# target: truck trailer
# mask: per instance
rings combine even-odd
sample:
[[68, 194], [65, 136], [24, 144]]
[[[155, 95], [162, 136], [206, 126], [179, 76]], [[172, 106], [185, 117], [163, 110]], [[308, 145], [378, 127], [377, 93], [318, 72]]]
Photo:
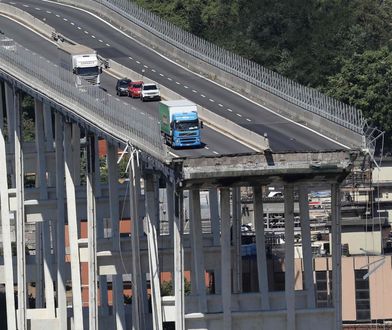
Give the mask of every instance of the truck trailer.
[[161, 132], [165, 140], [166, 144], [174, 148], [181, 147], [199, 147], [201, 144], [201, 137], [200, 130], [202, 127], [202, 122], [198, 119], [197, 105], [189, 100], [172, 100], [168, 101], [161, 101], [159, 105], [159, 116]]
[[102, 71], [101, 65], [97, 55], [96, 51], [86, 46], [79, 44], [71, 44], [64, 42], [59, 42], [58, 45], [60, 66], [66, 70], [73, 73], [75, 77], [75, 85], [78, 87], [89, 85], [100, 85], [100, 75]]

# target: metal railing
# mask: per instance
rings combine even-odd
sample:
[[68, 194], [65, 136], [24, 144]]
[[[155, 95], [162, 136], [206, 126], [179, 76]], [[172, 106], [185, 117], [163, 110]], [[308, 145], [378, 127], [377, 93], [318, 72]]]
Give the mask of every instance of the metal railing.
[[94, 0], [97, 2], [113, 10], [127, 19], [181, 50], [198, 58], [226, 72], [230, 73], [304, 109], [327, 119], [353, 131], [360, 134], [365, 134], [366, 121], [363, 116], [361, 111], [352, 106], [347, 105], [319, 92], [314, 89], [304, 86], [289, 79], [258, 64], [233, 53], [181, 29], [134, 3], [129, 0]]
[[131, 144], [161, 161], [167, 160], [167, 149], [163, 144], [157, 118], [151, 118], [140, 110], [132, 106], [128, 105], [109, 95], [97, 86], [81, 87], [75, 87], [75, 78], [72, 73], [33, 53], [19, 45], [15, 44], [15, 49], [11, 50], [5, 47], [0, 47], [0, 68], [9, 74], [22, 81], [31, 88], [39, 91], [50, 99], [54, 100], [79, 117], [87, 121], [93, 126], [125, 143]]

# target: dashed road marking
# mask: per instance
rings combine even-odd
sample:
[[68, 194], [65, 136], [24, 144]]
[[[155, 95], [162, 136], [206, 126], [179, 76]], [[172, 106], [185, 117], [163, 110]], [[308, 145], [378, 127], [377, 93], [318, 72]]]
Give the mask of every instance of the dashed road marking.
[[30, 6], [25, 4], [23, 6], [27, 8]]
[[82, 28], [78, 26], [77, 29], [81, 30]]
[[163, 76], [165, 75], [161, 73], [160, 76], [164, 77]]
[[184, 88], [186, 89], [190, 88], [188, 86], [184, 85]]
[[249, 122], [251, 122], [251, 119], [247, 118], [245, 119]]
[[64, 21], [68, 21], [68, 19], [67, 18], [63, 18]]
[[238, 113], [235, 114], [239, 117], [242, 117], [242, 115]]
[[131, 60], [133, 60], [133, 58], [131, 56], [127, 57]]
[[151, 71], [155, 73], [157, 71], [155, 69], [151, 69]]
[[180, 82], [176, 82], [178, 81], [174, 82], [178, 85], [180, 85]]
[[70, 22], [70, 24], [74, 26], [76, 24], [74, 22]]
[[85, 34], [89, 34], [89, 32], [85, 30], [84, 32]]
[[193, 93], [197, 93], [197, 91], [196, 90], [192, 90]]
[[148, 66], [147, 65], [143, 65], [144, 68], [148, 68]]
[[93, 35], [90, 36], [95, 39], [96, 37]]
[[140, 64], [140, 61], [136, 61], [137, 64]]
[[46, 13], [51, 14], [52, 12], [47, 10]]
[[207, 146], [205, 146], [205, 149], [209, 150], [209, 147]]
[[206, 96], [203, 94], [201, 94], [201, 97], [205, 98]]
[[103, 40], [99, 39], [99, 42], [102, 43], [103, 43]]
[[36, 6], [35, 10], [40, 11], [41, 11], [41, 9], [37, 7]]
[[219, 104], [218, 103], [219, 107], [223, 107], [223, 105], [221, 104]]
[[210, 102], [216, 102], [212, 99], [209, 99]]
[[218, 155], [219, 153], [215, 151], [211, 151], [215, 154]]
[[106, 43], [106, 46], [109, 47], [110, 47], [110, 44]]
[[173, 79], [169, 77], [167, 79], [170, 81], [174, 80]]
[[232, 112], [233, 110], [229, 108], [228, 107], [227, 111]]

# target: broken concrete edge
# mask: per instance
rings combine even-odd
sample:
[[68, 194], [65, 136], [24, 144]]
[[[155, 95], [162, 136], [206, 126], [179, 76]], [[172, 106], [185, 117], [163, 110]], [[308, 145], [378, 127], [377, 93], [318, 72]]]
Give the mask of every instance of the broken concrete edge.
[[[212, 127], [219, 132], [243, 143], [249, 146], [256, 151], [263, 152], [270, 149], [268, 138], [267, 138], [249, 130], [197, 104], [200, 119], [209, 126]], [[109, 68], [107, 71], [118, 77], [126, 77], [131, 78], [134, 80], [142, 80], [145, 82], [151, 82], [156, 83], [156, 82], [149, 79], [140, 74], [112, 60], [109, 60]], [[161, 96], [165, 99], [183, 99], [183, 97], [175, 92], [164, 86], [157, 83], [160, 86]]]

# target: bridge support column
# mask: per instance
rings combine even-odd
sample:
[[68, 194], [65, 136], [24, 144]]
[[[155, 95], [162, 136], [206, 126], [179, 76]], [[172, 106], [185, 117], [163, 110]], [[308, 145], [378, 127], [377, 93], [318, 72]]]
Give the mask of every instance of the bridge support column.
[[45, 294], [45, 298], [46, 308], [49, 318], [55, 318], [55, 312], [54, 291], [52, 274], [50, 268], [52, 264], [52, 260], [50, 238], [50, 223], [47, 219], [46, 221], [42, 222], [42, 236], [43, 268], [44, 274]]
[[17, 330], [16, 312], [14, 294], [14, 272], [12, 259], [11, 234], [9, 200], [9, 195], [7, 175], [7, 166], [6, 147], [2, 128], [0, 126], [0, 199], [1, 221], [2, 237], [3, 243], [4, 265], [8, 265], [4, 268], [6, 299], [7, 321], [7, 326], [8, 330]]
[[153, 174], [147, 176], [145, 180], [146, 212], [148, 250], [149, 270], [150, 274], [151, 292], [152, 315], [153, 323], [153, 330], [162, 330], [162, 312], [161, 305], [160, 282], [159, 260], [158, 255], [158, 244], [156, 227], [159, 226], [159, 215], [156, 211], [156, 205], [160, 202], [156, 198], [157, 176]]
[[185, 330], [184, 293], [184, 260], [183, 237], [184, 209], [183, 211], [183, 194], [182, 190], [174, 191], [174, 183], [167, 181], [167, 187], [168, 203], [174, 203], [173, 241], [174, 265], [174, 289], [176, 314], [175, 319], [175, 326], [176, 330]]
[[142, 291], [143, 286], [142, 281], [143, 280], [141, 267], [139, 238], [140, 228], [140, 212], [139, 208], [140, 190], [140, 169], [136, 153], [138, 152], [133, 150], [131, 158], [131, 165], [129, 169], [130, 187], [130, 198], [131, 210], [132, 232], [131, 236], [132, 254], [132, 317], [133, 329], [138, 330], [142, 330], [146, 329], [145, 324], [145, 305], [144, 301], [147, 293]]
[[231, 309], [232, 288], [231, 277], [231, 255], [230, 220], [230, 189], [226, 187], [221, 189], [221, 195], [220, 193], [221, 201], [221, 269], [221, 281], [222, 291], [221, 295], [222, 299], [223, 315], [223, 329], [227, 330], [231, 330], [232, 326]]
[[306, 186], [300, 186], [299, 191], [299, 204], [301, 227], [301, 233], [302, 249], [304, 269], [304, 278], [305, 288], [307, 295], [307, 308], [315, 308], [315, 295], [313, 273], [313, 262], [311, 246], [311, 237], [309, 215], [308, 190]]
[[331, 185], [331, 205], [332, 239], [332, 287], [333, 303], [335, 319], [335, 329], [341, 329], [342, 325], [342, 301], [341, 278], [341, 218], [340, 205], [341, 201], [340, 192], [340, 186], [337, 182]]
[[57, 266], [57, 286], [56, 290], [57, 296], [57, 317], [59, 320], [59, 330], [67, 330], [67, 306], [66, 302], [65, 273], [65, 215], [64, 193], [65, 189], [64, 180], [65, 173], [64, 160], [64, 127], [63, 118], [60, 113], [56, 112], [55, 115], [55, 147], [56, 169], [56, 181], [57, 211], [56, 236]]
[[95, 172], [96, 168], [95, 164], [96, 160], [96, 135], [87, 132], [87, 165], [86, 182], [87, 204], [88, 237], [88, 252], [89, 256], [88, 265], [88, 279], [89, 301], [89, 330], [94, 330], [98, 329], [98, 320], [97, 285], [97, 267], [96, 244], [96, 227], [97, 213], [95, 192], [96, 186], [96, 177], [97, 173]]
[[41, 200], [46, 200], [48, 197], [47, 185], [46, 176], [46, 157], [45, 153], [46, 147], [44, 136], [44, 126], [43, 103], [35, 98], [35, 141], [37, 153], [37, 161], [36, 182], [36, 186], [39, 187], [40, 197]]
[[16, 198], [17, 202], [16, 213], [16, 226], [17, 264], [17, 276], [18, 298], [18, 329], [26, 329], [27, 325], [26, 315], [27, 301], [26, 289], [27, 291], [26, 275], [25, 226], [24, 195], [24, 169], [23, 165], [22, 134], [22, 123], [20, 103], [20, 92], [14, 90], [14, 110], [12, 114], [14, 127], [11, 127], [12, 134], [14, 135], [15, 151], [15, 164]]
[[[7, 136], [7, 140], [9, 148], [9, 153], [13, 154], [15, 150], [15, 139], [14, 132], [13, 128], [15, 127], [15, 122], [14, 113], [15, 109], [14, 104], [14, 92], [13, 87], [6, 81], [4, 85], [5, 87], [5, 98], [6, 106], [7, 128], [8, 132]], [[15, 176], [15, 170], [13, 166], [9, 166], [12, 185], [10, 186], [15, 187], [16, 183]]]
[[253, 187], [254, 218], [256, 242], [257, 267], [259, 291], [261, 295], [261, 305], [263, 310], [270, 310], [269, 296], [268, 279], [267, 262], [265, 245], [264, 224], [263, 209], [262, 194], [262, 190], [260, 186]]
[[36, 308], [43, 308], [44, 304], [44, 293], [43, 262], [42, 239], [42, 222], [35, 222], [35, 252], [36, 272], [36, 276], [35, 287], [36, 295], [35, 304]]
[[[117, 149], [113, 144], [107, 142], [107, 157], [108, 173], [109, 193], [110, 213], [112, 232], [112, 247], [113, 251], [119, 251], [120, 243], [119, 223], [120, 219], [119, 208], [118, 183]], [[123, 281], [122, 274], [118, 274], [112, 276], [113, 290], [113, 304], [115, 319], [114, 328], [120, 330], [126, 329], [124, 308], [123, 287]]]
[[2, 132], [4, 128], [4, 112], [5, 108], [4, 107], [5, 101], [4, 84], [5, 84], [4, 81], [0, 81], [0, 131]]
[[[53, 136], [52, 117], [51, 108], [49, 104], [45, 103], [43, 105], [43, 112], [44, 128], [45, 150], [49, 152], [53, 152], [54, 150], [54, 140]], [[50, 187], [54, 187], [56, 178], [56, 176], [55, 172], [53, 168], [47, 168], [47, 186]]]
[[233, 269], [233, 292], [238, 293], [242, 292], [242, 267], [241, 244], [241, 204], [240, 187], [233, 187], [232, 190], [232, 217], [233, 221], [232, 226], [232, 240], [234, 248]]
[[[220, 223], [219, 210], [218, 195], [218, 191], [215, 187], [209, 189], [209, 205], [210, 215], [211, 227], [211, 231], [213, 238], [213, 246], [220, 246]], [[213, 269], [214, 275], [215, 294], [221, 294], [221, 269], [219, 264], [216, 264], [215, 268]]]
[[205, 266], [204, 259], [203, 236], [201, 225], [200, 195], [200, 191], [198, 189], [190, 190], [190, 197], [189, 201], [190, 203], [191, 217], [190, 221], [192, 258], [192, 272], [194, 272], [194, 282], [191, 283], [192, 289], [192, 294], [196, 294], [198, 298], [199, 312], [202, 313], [206, 313], [207, 311], [206, 291], [205, 282]]
[[71, 139], [67, 141], [71, 141], [72, 149], [71, 148], [72, 156], [72, 172], [73, 181], [75, 186], [79, 186], [80, 184], [80, 151], [81, 153], [80, 146], [80, 128], [78, 124], [73, 122], [72, 127], [72, 132]]
[[285, 286], [286, 306], [287, 316], [286, 323], [287, 321], [286, 328], [288, 330], [295, 330], [295, 285], [294, 262], [294, 187], [291, 185], [285, 185], [284, 190], [285, 201], [284, 202], [285, 226], [285, 262], [284, 260], [285, 268]]
[[[71, 139], [72, 126], [76, 126], [69, 123], [65, 123], [64, 128], [64, 138], [65, 142], [64, 147], [65, 169], [66, 192], [67, 198], [67, 208], [68, 220], [69, 240], [71, 267], [72, 289], [74, 330], [83, 330], [83, 321], [82, 304], [81, 289], [80, 266], [78, 239], [78, 225], [76, 207], [75, 190], [74, 175], [75, 163], [72, 156], [72, 144], [68, 143]], [[79, 139], [71, 141], [74, 142], [78, 145]]]

